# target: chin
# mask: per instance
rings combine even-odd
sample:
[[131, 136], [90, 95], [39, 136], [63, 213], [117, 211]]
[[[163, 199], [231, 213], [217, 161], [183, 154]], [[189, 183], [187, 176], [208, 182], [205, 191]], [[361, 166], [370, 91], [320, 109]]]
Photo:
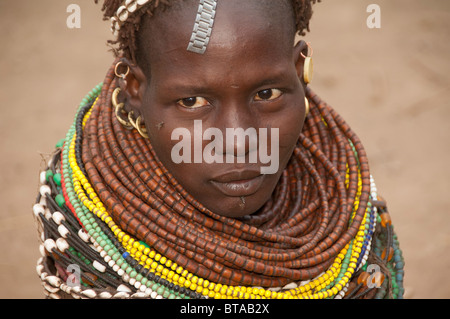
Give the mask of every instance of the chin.
[[261, 191], [249, 196], [245, 197], [225, 197], [227, 198], [219, 197], [212, 197], [217, 199], [214, 202], [205, 204], [205, 207], [215, 214], [225, 217], [232, 218], [241, 218], [245, 216], [253, 214], [263, 207], [270, 198], [272, 191]]

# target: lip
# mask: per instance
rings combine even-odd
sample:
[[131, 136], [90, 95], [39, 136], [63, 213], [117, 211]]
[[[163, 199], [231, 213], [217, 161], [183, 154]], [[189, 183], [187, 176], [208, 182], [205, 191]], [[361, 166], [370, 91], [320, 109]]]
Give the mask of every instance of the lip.
[[217, 189], [224, 194], [228, 196], [235, 197], [249, 196], [257, 192], [263, 183], [264, 177], [259, 171], [234, 171], [215, 177], [210, 180], [211, 184]]

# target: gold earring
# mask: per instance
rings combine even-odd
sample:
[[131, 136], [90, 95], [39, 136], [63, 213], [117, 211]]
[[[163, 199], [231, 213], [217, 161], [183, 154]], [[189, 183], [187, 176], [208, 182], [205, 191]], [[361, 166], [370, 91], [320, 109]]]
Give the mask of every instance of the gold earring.
[[[130, 67], [123, 62], [124, 61], [119, 61], [116, 65], [114, 70], [116, 77], [123, 79], [125, 79], [126, 78], [130, 71]], [[126, 67], [126, 72], [124, 73], [119, 73], [119, 68], [123, 63]]]
[[[121, 124], [127, 129], [131, 129], [135, 128], [139, 133], [143, 137], [148, 139], [149, 137], [148, 133], [144, 125], [142, 125], [142, 119], [140, 115], [135, 121], [133, 118], [134, 113], [132, 111], [127, 114], [123, 109], [125, 103], [119, 103], [117, 98], [120, 92], [120, 88], [116, 88], [113, 92], [112, 97], [112, 103], [114, 107], [116, 117], [120, 124]], [[115, 75], [119, 78], [125, 80], [126, 76], [128, 76], [130, 69], [128, 65], [126, 72], [121, 74], [118, 73], [118, 67], [124, 63], [120, 61], [116, 64], [115, 69]], [[124, 116], [128, 118], [128, 121], [121, 117]]]
[[143, 127], [141, 115], [140, 117], [139, 115], [136, 120], [133, 119], [134, 113], [133, 111], [132, 111], [128, 113], [128, 119], [132, 126], [138, 131], [141, 136], [147, 139], [149, 139], [148, 131], [146, 129], [144, 125]]
[[117, 99], [118, 95], [120, 92], [120, 88], [116, 88], [113, 93], [112, 96], [112, 103], [114, 107], [116, 117], [120, 124], [126, 128], [127, 129], [132, 129], [133, 127], [130, 122], [127, 121], [122, 118], [122, 116], [127, 116], [125, 111], [123, 110], [124, 104], [125, 103], [119, 103]]
[[142, 120], [141, 121], [141, 116], [139, 116], [136, 121], [136, 128], [140, 134], [142, 136], [147, 139], [149, 139], [148, 131], [147, 130], [143, 124], [141, 124]]
[[305, 56], [302, 52], [301, 55], [305, 60], [304, 63], [303, 74], [304, 82], [307, 84], [311, 83], [313, 76], [313, 61], [312, 59], [313, 51], [309, 43], [307, 43], [307, 45], [311, 52], [312, 53], [307, 56]]
[[310, 105], [309, 101], [305, 96], [305, 116], [307, 116], [309, 114], [310, 110]]

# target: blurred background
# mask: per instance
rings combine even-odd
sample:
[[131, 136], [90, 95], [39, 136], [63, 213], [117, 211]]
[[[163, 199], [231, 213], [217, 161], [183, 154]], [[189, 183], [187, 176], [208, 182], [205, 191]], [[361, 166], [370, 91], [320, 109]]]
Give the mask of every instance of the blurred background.
[[[388, 202], [390, 211], [406, 262], [405, 286], [407, 298], [450, 298], [450, 280], [446, 274], [450, 269], [450, 124], [450, 2], [445, 0], [324, 0], [316, 5], [310, 32], [306, 37], [314, 49], [315, 75], [312, 88], [339, 112], [363, 141], [370, 160], [371, 170], [381, 194]], [[79, 103], [86, 93], [102, 81], [113, 58], [105, 43], [112, 38], [108, 22], [102, 21], [101, 5], [95, 5], [93, 0], [0, 0], [0, 25], [2, 45], [0, 52], [0, 109], [0, 201], [4, 207], [0, 210], [0, 298], [43, 298], [42, 290], [35, 268], [39, 255], [36, 230], [31, 210], [37, 191], [39, 173], [48, 154], [52, 152], [57, 141], [65, 137]], [[367, 28], [367, 18], [371, 15], [365, 10], [373, 2], [381, 7], [381, 28]], [[66, 10], [70, 4], [77, 4], [81, 10], [81, 28], [68, 28], [66, 19], [72, 14]]]

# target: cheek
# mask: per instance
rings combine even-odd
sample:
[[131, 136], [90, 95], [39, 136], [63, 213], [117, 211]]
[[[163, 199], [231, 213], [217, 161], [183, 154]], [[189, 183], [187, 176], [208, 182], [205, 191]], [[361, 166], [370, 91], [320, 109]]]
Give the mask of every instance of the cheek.
[[280, 161], [286, 163], [289, 159], [298, 141], [300, 135], [303, 129], [305, 118], [305, 110], [304, 105], [300, 103], [297, 103], [291, 107], [290, 107], [288, 112], [283, 112], [283, 114], [278, 121], [278, 125], [280, 132], [279, 136], [280, 146]]
[[158, 158], [162, 164], [168, 171], [183, 187], [189, 193], [198, 197], [197, 191], [204, 189], [205, 185], [204, 184], [207, 177], [207, 169], [201, 164], [187, 163], [179, 160], [184, 151], [172, 153], [172, 150], [179, 150], [179, 146], [182, 141], [189, 141], [182, 139], [172, 138], [172, 132], [178, 128], [167, 125], [166, 123], [162, 128], [154, 128], [150, 135], [152, 146]]
[[[203, 187], [205, 171], [201, 164], [187, 163], [184, 161], [187, 159], [182, 156], [185, 150], [190, 149], [191, 159], [193, 154], [193, 128], [189, 127], [177, 121], [173, 115], [169, 114], [162, 108], [157, 108], [153, 106], [144, 113], [145, 123], [149, 134], [151, 146], [164, 167], [169, 171], [172, 176], [186, 188], [190, 192]], [[182, 135], [178, 134], [181, 128], [186, 134]]]
[[170, 118], [162, 118], [155, 118], [148, 121], [148, 125], [146, 121], [147, 128], [149, 132], [149, 136], [151, 144], [158, 158], [167, 169], [172, 173], [183, 173], [183, 164], [179, 164], [175, 163], [176, 159], [173, 158], [172, 150], [181, 142], [182, 138], [178, 136], [179, 137], [172, 136], [172, 133], [177, 131], [178, 127], [172, 124]]
[[152, 98], [153, 94], [151, 92], [152, 87], [149, 87], [144, 97], [143, 107], [142, 109], [143, 117], [145, 121], [145, 125], [149, 134], [151, 144], [157, 155], [164, 164], [167, 160], [168, 155], [170, 156], [171, 145], [176, 143], [171, 140], [171, 132], [175, 129], [176, 125], [170, 115], [165, 108], [161, 106]]

